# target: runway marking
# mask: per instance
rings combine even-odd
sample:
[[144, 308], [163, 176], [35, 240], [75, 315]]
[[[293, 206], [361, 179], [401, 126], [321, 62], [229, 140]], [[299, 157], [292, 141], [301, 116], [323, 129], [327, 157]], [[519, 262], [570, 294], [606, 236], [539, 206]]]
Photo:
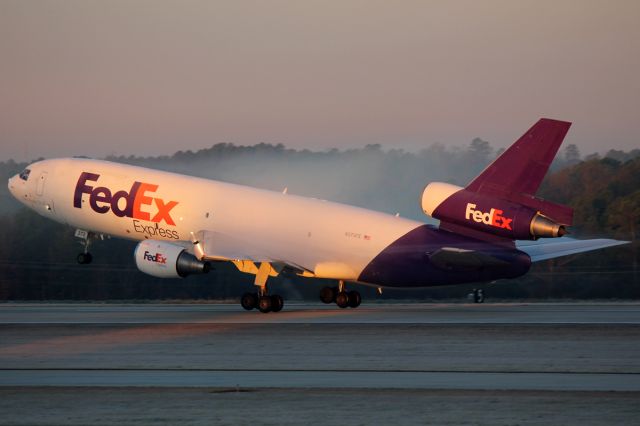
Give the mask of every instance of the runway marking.
[[44, 372], [55, 371], [73, 372], [80, 371], [111, 372], [121, 371], [125, 372], [129, 371], [134, 372], [150, 371], [159, 372], [266, 372], [275, 373], [282, 372], [307, 373], [305, 372], [318, 373], [326, 372], [329, 373], [348, 372], [359, 373], [428, 373], [481, 374], [497, 373], [498, 374], [538, 374], [587, 375], [599, 375], [603, 376], [618, 375], [640, 375], [640, 372], [594, 372], [572, 371], [551, 371], [523, 370], [448, 370], [444, 369], [440, 370], [414, 369], [381, 369], [335, 368], [331, 369], [297, 368], [293, 369], [279, 368], [264, 369], [258, 368], [140, 368], [132, 368], [122, 367], [108, 368], [86, 367], [77, 368], [47, 367], [13, 367], [11, 368], [0, 368], [0, 371], [14, 372], [15, 371], [30, 371], [35, 372], [40, 371]]
[[257, 370], [235, 371], [165, 371], [131, 370], [121, 371], [99, 370], [3, 370], [0, 380], [0, 387], [116, 387], [245, 388], [269, 388], [364, 389], [375, 388], [390, 389], [525, 390], [570, 391], [601, 391], [640, 392], [640, 374], [609, 374], [519, 373], [415, 372], [298, 371], [265, 371]]

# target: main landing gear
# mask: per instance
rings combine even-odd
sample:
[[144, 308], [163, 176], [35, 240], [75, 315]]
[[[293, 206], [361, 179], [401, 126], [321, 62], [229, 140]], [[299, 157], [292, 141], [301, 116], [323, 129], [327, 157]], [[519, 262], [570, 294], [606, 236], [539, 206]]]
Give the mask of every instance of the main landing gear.
[[484, 303], [484, 298], [485, 300], [483, 289], [473, 289], [473, 293], [469, 294], [469, 298], [473, 300], [474, 303]]
[[246, 310], [252, 310], [256, 308], [263, 313], [274, 312], [278, 312], [282, 310], [284, 305], [284, 300], [279, 294], [269, 295], [267, 284], [267, 279], [272, 271], [271, 265], [267, 262], [262, 262], [256, 273], [254, 285], [258, 287], [258, 292], [254, 293], [248, 292], [241, 297], [241, 306]]
[[334, 303], [341, 308], [348, 308], [346, 307], [357, 308], [361, 303], [361, 296], [359, 292], [355, 291], [345, 291], [344, 281], [339, 281], [338, 287], [323, 287], [320, 293], [320, 298], [323, 303], [327, 304]]
[[[241, 264], [242, 270], [255, 274], [255, 278], [254, 285], [258, 288], [256, 292], [247, 292], [242, 295], [240, 302], [242, 308], [249, 311], [257, 308], [261, 313], [276, 312], [282, 311], [284, 304], [283, 298], [279, 295], [275, 294], [271, 295], [268, 290], [267, 283], [268, 277], [278, 275], [269, 262], [262, 262], [258, 268], [253, 262], [249, 262], [252, 268], [246, 267], [246, 264]], [[360, 305], [362, 300], [359, 292], [355, 291], [346, 291], [344, 281], [340, 280], [337, 287], [324, 287], [321, 291], [320, 298], [325, 304], [334, 303], [341, 308], [356, 308]]]
[[284, 305], [284, 299], [279, 295], [270, 295], [264, 294], [260, 296], [259, 293], [252, 293], [246, 292], [241, 298], [241, 306], [246, 310], [252, 310], [256, 308], [262, 313], [275, 312], [281, 311]]

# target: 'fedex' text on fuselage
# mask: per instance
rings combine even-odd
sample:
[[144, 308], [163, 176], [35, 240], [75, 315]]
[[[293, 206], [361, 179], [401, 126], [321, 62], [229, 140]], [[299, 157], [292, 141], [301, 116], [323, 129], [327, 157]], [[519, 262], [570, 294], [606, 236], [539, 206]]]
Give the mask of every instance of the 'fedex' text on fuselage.
[[[166, 204], [163, 199], [145, 195], [157, 191], [158, 185], [135, 181], [129, 191], [121, 190], [114, 193], [108, 188], [103, 186], [93, 187], [86, 183], [90, 181], [97, 182], [101, 175], [88, 172], [82, 172], [77, 182], [74, 194], [74, 208], [82, 208], [82, 194], [88, 194], [90, 208], [97, 213], [104, 214], [110, 211], [118, 217], [125, 217], [158, 223], [163, 221], [168, 225], [175, 226], [175, 223], [169, 212], [179, 203], [176, 201], [170, 201]], [[150, 206], [155, 204], [155, 213], [152, 217], [151, 212], [143, 210], [144, 206]], [[125, 200], [124, 205], [119, 200]]]

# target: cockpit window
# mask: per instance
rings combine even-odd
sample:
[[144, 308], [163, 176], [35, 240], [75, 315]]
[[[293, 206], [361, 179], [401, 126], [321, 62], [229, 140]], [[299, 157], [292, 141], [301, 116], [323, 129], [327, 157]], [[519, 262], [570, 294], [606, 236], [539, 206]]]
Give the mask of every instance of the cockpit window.
[[30, 169], [24, 169], [19, 175], [20, 179], [27, 181], [30, 173], [31, 172]]

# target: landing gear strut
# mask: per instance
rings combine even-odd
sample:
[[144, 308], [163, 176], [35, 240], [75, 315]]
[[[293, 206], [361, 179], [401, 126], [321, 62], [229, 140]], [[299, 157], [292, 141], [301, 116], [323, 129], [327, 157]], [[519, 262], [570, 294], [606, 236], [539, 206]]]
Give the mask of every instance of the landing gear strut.
[[348, 308], [346, 307], [356, 308], [360, 305], [362, 300], [359, 292], [355, 291], [346, 291], [344, 285], [344, 281], [341, 280], [338, 287], [323, 287], [320, 293], [320, 298], [323, 303], [327, 304], [334, 303], [341, 308]]

